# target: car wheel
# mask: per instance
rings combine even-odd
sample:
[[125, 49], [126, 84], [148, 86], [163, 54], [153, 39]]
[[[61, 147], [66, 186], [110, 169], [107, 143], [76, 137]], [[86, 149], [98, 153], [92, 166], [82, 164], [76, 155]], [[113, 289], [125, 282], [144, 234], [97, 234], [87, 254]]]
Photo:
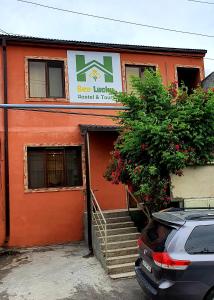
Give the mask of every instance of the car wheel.
[[206, 300], [214, 300], [214, 289], [212, 289], [208, 294], [205, 299]]

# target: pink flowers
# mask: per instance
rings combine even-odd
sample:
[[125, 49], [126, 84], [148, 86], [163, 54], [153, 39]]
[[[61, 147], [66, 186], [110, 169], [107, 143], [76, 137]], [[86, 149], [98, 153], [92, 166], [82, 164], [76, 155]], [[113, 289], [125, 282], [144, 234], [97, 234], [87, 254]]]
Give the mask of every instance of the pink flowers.
[[168, 90], [170, 94], [173, 98], [176, 98], [178, 94], [177, 87], [178, 82], [177, 81], [173, 81], [175, 82], [172, 82], [169, 88], [168, 89]]
[[120, 151], [119, 150], [115, 150], [113, 153], [113, 155], [116, 159], [120, 158]]

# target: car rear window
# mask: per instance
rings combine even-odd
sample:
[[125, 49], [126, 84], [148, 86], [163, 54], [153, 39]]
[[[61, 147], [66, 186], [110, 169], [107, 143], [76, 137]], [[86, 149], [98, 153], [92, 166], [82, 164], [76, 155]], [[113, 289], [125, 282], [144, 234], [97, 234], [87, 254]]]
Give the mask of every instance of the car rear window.
[[152, 220], [144, 229], [142, 232], [142, 233], [141, 237], [144, 243], [151, 249], [156, 252], [162, 252], [164, 251], [166, 242], [170, 234], [173, 230], [173, 228], [157, 221], [156, 220]]
[[186, 242], [185, 249], [189, 254], [207, 254], [214, 253], [214, 225], [202, 225], [194, 228]]

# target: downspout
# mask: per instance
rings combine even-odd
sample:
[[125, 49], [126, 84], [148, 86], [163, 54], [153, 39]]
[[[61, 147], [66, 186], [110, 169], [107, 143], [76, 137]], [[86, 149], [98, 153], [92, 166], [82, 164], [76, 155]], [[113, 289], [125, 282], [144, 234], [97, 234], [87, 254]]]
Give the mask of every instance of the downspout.
[[88, 132], [87, 129], [84, 133], [85, 154], [86, 175], [86, 186], [87, 212], [87, 224], [88, 240], [88, 244], [89, 252], [88, 256], [94, 255], [93, 254], [92, 235], [92, 217], [91, 196], [91, 192], [90, 175], [89, 156], [89, 141]]
[[[4, 244], [6, 245], [8, 243], [10, 234], [10, 217], [9, 188], [9, 162], [8, 141], [8, 110], [6, 107], [4, 110], [4, 161], [5, 181], [5, 240]], [[7, 70], [7, 50], [6, 39], [2, 37], [2, 51], [3, 71], [3, 92], [4, 104], [8, 104], [8, 91]]]

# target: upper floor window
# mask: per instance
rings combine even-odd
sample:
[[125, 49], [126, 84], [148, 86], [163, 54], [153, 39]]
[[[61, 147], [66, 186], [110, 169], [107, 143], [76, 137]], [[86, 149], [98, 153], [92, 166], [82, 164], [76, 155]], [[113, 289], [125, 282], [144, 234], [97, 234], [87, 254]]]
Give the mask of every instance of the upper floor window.
[[145, 65], [126, 65], [125, 72], [126, 70], [126, 90], [129, 94], [130, 93], [133, 91], [132, 84], [132, 79], [133, 75], [135, 77], [143, 78], [145, 70], [147, 69], [156, 71], [156, 67], [155, 66]]
[[28, 188], [32, 189], [45, 188], [68, 187], [82, 186], [82, 171], [81, 150], [81, 146], [68, 146], [64, 147], [28, 147], [27, 150], [28, 179]]
[[29, 60], [28, 64], [29, 68], [28, 67], [29, 73], [29, 97], [48, 98], [65, 98], [64, 73], [64, 62], [62, 61], [46, 60], [48, 61], [40, 60]]
[[200, 70], [199, 68], [191, 67], [177, 67], [177, 75], [179, 88], [180, 87], [184, 85], [187, 89], [188, 94], [191, 94], [195, 88], [197, 88], [200, 84]]

